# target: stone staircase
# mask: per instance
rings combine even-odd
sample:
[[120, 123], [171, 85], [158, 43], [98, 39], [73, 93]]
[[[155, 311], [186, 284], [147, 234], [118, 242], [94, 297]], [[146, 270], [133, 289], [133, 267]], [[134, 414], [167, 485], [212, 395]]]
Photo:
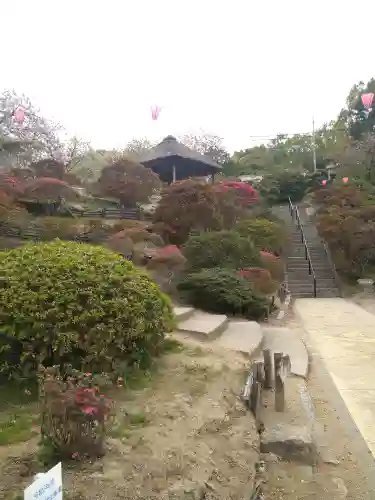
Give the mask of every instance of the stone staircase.
[[177, 328], [172, 334], [174, 338], [182, 340], [184, 338], [197, 340], [208, 347], [217, 347], [239, 352], [247, 355], [254, 360], [260, 359], [262, 349], [269, 349], [275, 352], [282, 352], [289, 355], [291, 360], [291, 373], [296, 376], [303, 377], [307, 376], [309, 360], [305, 345], [294, 332], [286, 328], [271, 326], [267, 323], [259, 323], [252, 321], [237, 319], [230, 319], [225, 315], [207, 313], [188, 306], [175, 306], [174, 311], [177, 322]]
[[223, 348], [239, 352], [246, 354], [250, 357], [257, 354], [263, 343], [263, 333], [259, 324], [254, 321], [250, 321], [233, 319], [229, 320], [227, 316], [216, 314], [211, 314], [189, 307], [176, 306], [174, 309], [178, 325], [174, 335], [187, 338], [191, 337], [203, 342], [207, 342], [210, 346]]
[[[286, 271], [287, 273], [288, 287], [291, 293], [292, 297], [314, 297], [314, 285], [313, 274], [309, 272], [309, 262], [306, 256], [306, 252], [304, 244], [302, 241], [301, 233], [291, 215], [288, 206], [280, 206], [275, 209], [275, 214], [285, 222], [289, 235], [289, 243], [287, 251]], [[313, 269], [316, 279], [316, 296], [322, 298], [335, 297], [339, 297], [340, 293], [337, 285], [334, 272], [332, 268], [320, 237], [314, 223], [307, 216], [304, 209], [300, 208], [299, 213], [309, 252]]]

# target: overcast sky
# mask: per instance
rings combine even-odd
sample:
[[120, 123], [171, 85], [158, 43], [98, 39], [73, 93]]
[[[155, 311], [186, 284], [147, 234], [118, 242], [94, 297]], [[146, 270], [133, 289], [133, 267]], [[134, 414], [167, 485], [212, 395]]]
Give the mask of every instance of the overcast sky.
[[[313, 114], [318, 125], [335, 117], [344, 103], [350, 87], [361, 79], [366, 81], [375, 74], [372, 26], [375, 10], [375, 0], [366, 0], [356, 3], [339, 0], [172, 0], [3, 0], [0, 15], [2, 45], [0, 73], [0, 89], [11, 88], [30, 97], [46, 116], [58, 120], [70, 133], [91, 141], [94, 147], [123, 147], [131, 138], [147, 136], [153, 139], [202, 130], [219, 135], [230, 150], [250, 147], [260, 140], [253, 136], [271, 136], [277, 133], [309, 132]], [[163, 107], [158, 122], [151, 121], [150, 107], [155, 104]]]

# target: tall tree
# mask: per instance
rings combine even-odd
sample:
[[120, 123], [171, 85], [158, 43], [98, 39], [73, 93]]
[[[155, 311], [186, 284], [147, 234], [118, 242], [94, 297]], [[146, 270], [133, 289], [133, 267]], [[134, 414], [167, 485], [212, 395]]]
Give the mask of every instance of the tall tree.
[[75, 169], [83, 160], [87, 154], [91, 149], [89, 143], [73, 135], [63, 146], [63, 150], [61, 154], [61, 159], [65, 166], [65, 171], [69, 172]]
[[360, 82], [352, 87], [348, 95], [345, 108], [343, 108], [340, 114], [339, 119], [344, 122], [349, 132], [350, 136], [359, 141], [365, 134], [374, 132], [375, 126], [375, 100], [372, 110], [369, 112], [362, 103], [362, 95], [366, 93], [375, 93], [375, 79], [371, 78], [366, 85], [364, 82]]
[[130, 207], [134, 207], [139, 203], [146, 203], [151, 195], [157, 190], [161, 189], [161, 183], [159, 178], [152, 170], [130, 160], [124, 156], [124, 157], [103, 168], [97, 186], [98, 193], [105, 196], [118, 199], [122, 206]]
[[98, 181], [99, 178], [104, 167], [108, 166], [114, 161], [122, 156], [121, 152], [114, 150], [97, 150], [89, 149], [79, 162], [75, 162], [70, 172], [76, 175], [85, 183], [92, 183]]
[[138, 139], [134, 139], [129, 142], [126, 147], [124, 153], [128, 158], [135, 161], [139, 161], [140, 156], [148, 150], [155, 146], [155, 143], [146, 138], [140, 138]]
[[199, 135], [191, 134], [187, 134], [180, 138], [180, 141], [188, 147], [198, 152], [207, 156], [217, 163], [222, 164], [229, 160], [230, 156], [224, 147], [222, 138], [218, 137], [218, 136], [206, 133]]
[[[23, 95], [16, 94], [15, 91], [6, 90], [0, 96], [0, 136], [4, 137], [8, 137], [37, 144], [38, 148], [29, 149], [23, 154], [22, 159], [29, 161], [32, 159], [36, 159], [44, 157], [53, 157], [62, 150], [62, 145], [58, 135], [61, 127], [42, 116], [39, 110], [31, 103], [30, 99]], [[25, 116], [22, 124], [18, 123], [14, 117], [14, 113], [19, 107], [23, 108]]]

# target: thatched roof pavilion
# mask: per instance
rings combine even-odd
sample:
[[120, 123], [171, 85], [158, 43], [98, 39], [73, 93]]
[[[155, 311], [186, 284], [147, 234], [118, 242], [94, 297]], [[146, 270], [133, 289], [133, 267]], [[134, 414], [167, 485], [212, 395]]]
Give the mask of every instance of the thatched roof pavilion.
[[195, 177], [205, 177], [211, 175], [213, 179], [215, 173], [220, 172], [221, 167], [210, 158], [191, 149], [176, 140], [173, 136], [169, 135], [158, 144], [141, 156], [140, 161], [144, 166], [152, 169], [160, 178], [164, 182], [170, 183], [179, 180]]

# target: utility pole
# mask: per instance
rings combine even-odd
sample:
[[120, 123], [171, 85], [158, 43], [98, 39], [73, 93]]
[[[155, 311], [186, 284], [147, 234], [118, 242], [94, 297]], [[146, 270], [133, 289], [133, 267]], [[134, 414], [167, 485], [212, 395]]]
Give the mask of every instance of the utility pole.
[[313, 171], [315, 174], [317, 170], [316, 159], [316, 152], [315, 133], [315, 124], [314, 119], [313, 117], [312, 126], [312, 142], [313, 160]]

